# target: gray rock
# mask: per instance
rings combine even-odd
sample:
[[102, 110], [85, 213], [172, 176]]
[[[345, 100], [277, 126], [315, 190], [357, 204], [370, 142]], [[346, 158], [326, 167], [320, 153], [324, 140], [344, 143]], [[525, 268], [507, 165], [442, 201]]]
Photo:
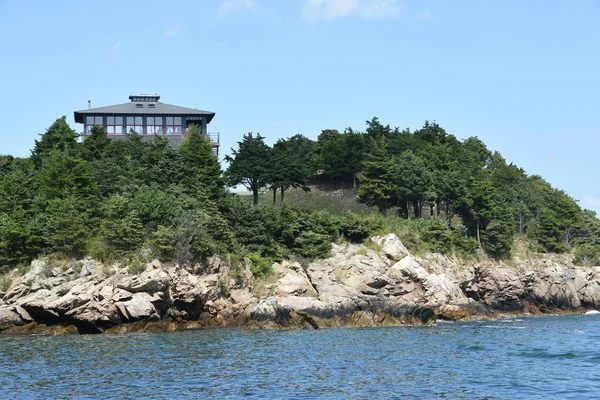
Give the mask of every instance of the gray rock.
[[516, 269], [504, 267], [492, 264], [483, 264], [475, 267], [473, 279], [464, 285], [464, 290], [467, 296], [488, 305], [501, 310], [517, 310], [523, 307], [522, 300], [525, 296], [526, 292], [525, 288]]
[[121, 289], [125, 290], [132, 293], [141, 292], [152, 292], [163, 291], [169, 284], [169, 276], [163, 271], [159, 269], [146, 270], [140, 276], [127, 276], [123, 277], [117, 282], [116, 286]]
[[7, 327], [24, 325], [28, 321], [24, 320], [18, 312], [12, 307], [1, 306], [0, 309], [0, 330]]
[[398, 237], [394, 234], [389, 234], [384, 236], [380, 236], [372, 238], [372, 241], [382, 247], [382, 251], [384, 255], [393, 261], [399, 261], [408, 255], [409, 255], [409, 252]]
[[133, 294], [131, 299], [123, 302], [117, 302], [115, 304], [122, 318], [126, 321], [131, 322], [146, 319], [153, 317], [157, 317], [158, 315], [157, 311], [153, 303], [154, 301], [161, 300], [147, 293], [141, 292]]
[[600, 280], [593, 280], [585, 284], [585, 286], [580, 289], [578, 293], [580, 297], [580, 300], [583, 306], [587, 307], [596, 308], [600, 308]]

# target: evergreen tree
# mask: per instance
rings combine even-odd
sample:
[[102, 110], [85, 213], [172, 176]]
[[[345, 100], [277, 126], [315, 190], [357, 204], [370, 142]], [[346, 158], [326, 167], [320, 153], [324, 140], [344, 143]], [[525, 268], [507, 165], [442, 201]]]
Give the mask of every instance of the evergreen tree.
[[258, 205], [258, 190], [269, 183], [269, 177], [271, 157], [271, 148], [264, 143], [264, 139], [259, 133], [255, 136], [251, 133], [245, 134], [242, 141], [238, 142], [238, 150], [231, 149], [233, 156], [226, 156], [226, 161], [230, 164], [225, 174], [227, 179], [228, 184], [234, 186], [240, 183], [253, 193], [253, 202], [254, 206]]
[[302, 188], [305, 190], [310, 190], [306, 185], [307, 178], [314, 174], [311, 167], [309, 158], [312, 147], [312, 141], [301, 135], [296, 135], [286, 140], [281, 139], [273, 146], [269, 171], [269, 180], [271, 188], [273, 191], [273, 201], [275, 204], [277, 189], [280, 189], [281, 197], [281, 203], [283, 203], [285, 191], [291, 188]]
[[359, 175], [359, 179], [361, 184], [357, 191], [359, 197], [359, 201], [369, 205], [376, 206], [382, 215], [386, 215], [389, 208], [395, 204], [398, 187], [394, 180], [397, 170], [397, 165], [395, 160], [389, 157], [387, 150], [387, 142], [384, 136], [371, 140], [371, 149], [362, 165], [362, 171]]
[[213, 150], [212, 145], [208, 137], [202, 134], [198, 125], [193, 125], [187, 130], [185, 140], [178, 149], [182, 159], [184, 173], [183, 184], [193, 193], [199, 194], [202, 193], [213, 201], [218, 201], [223, 199], [226, 194], [224, 187], [224, 181], [217, 156]]
[[34, 164], [38, 168], [41, 166], [43, 158], [52, 151], [57, 150], [60, 152], [64, 152], [67, 150], [76, 146], [78, 135], [73, 129], [72, 130], [66, 121], [66, 116], [63, 116], [54, 122], [41, 137], [39, 141], [35, 139], [35, 145], [31, 157]]

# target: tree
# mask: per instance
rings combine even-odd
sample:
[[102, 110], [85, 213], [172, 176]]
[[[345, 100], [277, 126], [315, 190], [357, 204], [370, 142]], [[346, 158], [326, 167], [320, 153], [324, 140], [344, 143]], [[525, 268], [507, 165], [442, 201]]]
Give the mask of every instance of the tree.
[[396, 175], [397, 167], [395, 160], [391, 158], [387, 152], [387, 140], [383, 136], [372, 140], [371, 149], [362, 165], [362, 171], [359, 175], [359, 179], [361, 183], [357, 191], [359, 197], [359, 201], [372, 206], [376, 206], [382, 215], [386, 215], [388, 210], [394, 203], [398, 189], [394, 179]]
[[409, 150], [401, 154], [396, 160], [396, 169], [394, 173], [394, 182], [396, 186], [399, 197], [402, 201], [402, 204], [406, 204], [407, 218], [410, 214], [409, 202], [410, 204], [412, 201], [415, 218], [420, 218], [422, 215], [422, 209], [426, 199], [433, 197], [433, 188], [432, 176], [423, 159]]
[[88, 163], [84, 160], [75, 156], [68, 155], [68, 152], [60, 152], [57, 148], [50, 151], [45, 155], [37, 175], [38, 193], [42, 195], [47, 199], [61, 198], [67, 193], [77, 193], [81, 195], [87, 195], [95, 192], [90, 177]]
[[273, 191], [273, 201], [275, 204], [277, 189], [280, 188], [281, 198], [279, 198], [283, 204], [285, 191], [290, 188], [302, 188], [305, 190], [309, 190], [306, 184], [307, 178], [314, 173], [310, 165], [309, 157], [312, 149], [312, 141], [301, 135], [296, 135], [288, 139], [281, 139], [273, 146], [269, 171], [269, 182]]
[[87, 241], [92, 235], [92, 221], [90, 217], [88, 206], [82, 197], [73, 193], [50, 201], [47, 209], [44, 214], [45, 219], [44, 224], [44, 239], [46, 243], [46, 250], [52, 252], [59, 252], [71, 256], [82, 256], [86, 255]]
[[469, 205], [469, 214], [464, 216], [468, 219], [472, 220], [476, 233], [477, 240], [481, 245], [481, 230], [486, 228], [488, 224], [498, 213], [498, 203], [497, 194], [489, 180], [482, 180], [475, 183], [470, 192], [467, 200]]
[[242, 141], [238, 142], [238, 150], [232, 149], [232, 156], [226, 156], [225, 160], [230, 164], [225, 174], [228, 184], [234, 186], [240, 183], [253, 193], [253, 202], [254, 206], [258, 205], [258, 190], [269, 183], [271, 148], [264, 143], [264, 138], [258, 133], [255, 137], [251, 132], [244, 136]]
[[179, 151], [183, 161], [184, 174], [183, 183], [193, 192], [202, 191], [209, 199], [214, 201], [218, 201], [224, 198], [226, 194], [222, 172], [217, 156], [213, 150], [212, 145], [208, 137], [202, 134], [198, 125], [192, 125], [187, 131], [184, 141], [179, 147]]
[[89, 161], [101, 159], [107, 155], [107, 151], [110, 146], [112, 141], [108, 137], [106, 133], [102, 127], [98, 126], [93, 126], [90, 131], [90, 135], [86, 136], [83, 142], [81, 153], [83, 158]]
[[351, 128], [347, 128], [342, 135], [336, 130], [323, 130], [319, 136], [314, 148], [313, 154], [315, 169], [321, 171], [323, 175], [328, 177], [333, 181], [340, 179], [347, 181], [351, 179], [354, 187], [356, 190], [356, 181], [357, 175], [361, 169], [365, 153], [366, 138], [362, 133], [353, 131]]
[[43, 159], [47, 154], [54, 150], [57, 150], [63, 152], [75, 146], [79, 135], [72, 129], [70, 127], [66, 121], [66, 116], [63, 116], [55, 121], [46, 131], [41, 137], [39, 141], [35, 139], [35, 145], [31, 157], [36, 167], [40, 167]]
[[125, 252], [137, 250], [143, 240], [144, 232], [142, 223], [135, 210], [130, 209], [130, 200], [121, 195], [115, 194], [108, 198], [103, 208], [103, 216], [100, 228], [100, 236], [111, 250], [117, 252]]

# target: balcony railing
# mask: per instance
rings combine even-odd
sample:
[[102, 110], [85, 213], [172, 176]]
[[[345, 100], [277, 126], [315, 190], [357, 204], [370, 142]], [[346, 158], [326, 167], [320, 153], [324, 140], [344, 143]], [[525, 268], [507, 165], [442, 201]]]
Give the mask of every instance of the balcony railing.
[[[207, 136], [212, 144], [217, 147], [220, 145], [220, 132], [207, 132]], [[156, 136], [163, 137], [184, 137], [186, 134], [138, 134], [142, 137], [152, 137]], [[127, 133], [120, 133], [116, 134], [106, 134], [110, 138], [124, 138], [131, 135]], [[89, 134], [85, 132], [81, 132], [80, 135], [83, 137], [89, 136]]]
[[216, 132], [208, 132], [207, 135], [209, 139], [213, 145], [219, 146], [220, 142], [220, 133]]

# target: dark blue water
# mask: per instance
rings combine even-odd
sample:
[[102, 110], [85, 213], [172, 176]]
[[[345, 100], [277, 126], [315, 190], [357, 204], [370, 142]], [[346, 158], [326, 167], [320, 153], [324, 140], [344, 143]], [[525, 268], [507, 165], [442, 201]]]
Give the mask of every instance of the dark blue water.
[[600, 315], [513, 319], [493, 322], [446, 323], [431, 327], [411, 327], [298, 331], [213, 330], [171, 333], [79, 336], [0, 336], [0, 398], [240, 398], [355, 398], [566, 399], [600, 398]]

